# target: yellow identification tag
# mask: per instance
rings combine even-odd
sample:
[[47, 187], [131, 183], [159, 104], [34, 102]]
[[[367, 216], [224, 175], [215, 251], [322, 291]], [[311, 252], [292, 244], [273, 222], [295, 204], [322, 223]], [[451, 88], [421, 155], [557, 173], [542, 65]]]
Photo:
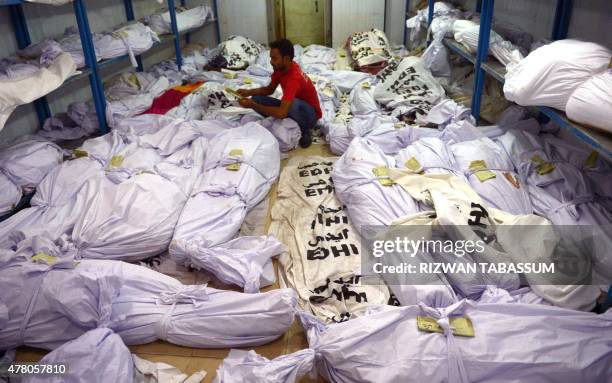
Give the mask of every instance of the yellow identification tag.
[[366, 81], [362, 83], [362, 88], [368, 89], [372, 87], [371, 86], [369, 82], [367, 81]]
[[243, 154], [243, 150], [241, 149], [231, 149], [229, 153], [229, 156], [242, 156]]
[[390, 186], [396, 184], [396, 182], [388, 177], [389, 177], [388, 168], [383, 166], [382, 166], [377, 167], [372, 169], [374, 175], [379, 178], [378, 180], [382, 186]]
[[401, 129], [405, 126], [404, 123], [400, 122], [396, 122], [398, 123], [394, 123], [394, 128], [397, 129]]
[[244, 77], [244, 79], [243, 80], [245, 84], [251, 84], [252, 82], [252, 80], [248, 77]]
[[555, 165], [551, 163], [547, 162], [546, 162], [538, 155], [534, 155], [531, 159], [536, 165], [537, 163], [536, 169], [539, 175], [544, 175], [550, 173], [556, 169]]
[[[467, 337], [474, 337], [475, 335], [473, 325], [470, 319], [466, 317], [450, 317], [449, 320], [453, 335]], [[431, 332], [444, 333], [444, 331], [434, 318], [422, 316], [417, 316], [417, 326], [420, 331]]]
[[235, 79], [237, 76], [237, 74], [231, 71], [226, 70], [222, 70], [224, 77], [230, 79]]
[[88, 152], [84, 150], [80, 149], [74, 149], [73, 152], [75, 158], [88, 157]]
[[487, 168], [485, 160], [475, 160], [470, 163], [469, 169], [475, 171], [474, 173], [480, 182], [484, 182], [490, 179], [496, 178], [495, 174]]
[[412, 171], [416, 173], [418, 173], [422, 172], [422, 167], [418, 160], [414, 157], [412, 157], [405, 162], [405, 167]]
[[241, 163], [237, 162], [239, 163], [236, 163], [230, 164], [226, 166], [226, 169], [232, 171], [238, 171], [240, 168]]
[[50, 266], [56, 263], [58, 259], [57, 257], [53, 256], [51, 256], [43, 252], [39, 252], [32, 257], [32, 261], [36, 262], [37, 263], [44, 263]]
[[124, 160], [124, 157], [120, 155], [117, 155], [112, 157], [107, 167], [109, 170], [113, 168], [121, 167], [122, 164]]
[[595, 167], [597, 161], [599, 156], [599, 154], [597, 151], [593, 150], [589, 155], [585, 162], [585, 166], [589, 168], [591, 168]]

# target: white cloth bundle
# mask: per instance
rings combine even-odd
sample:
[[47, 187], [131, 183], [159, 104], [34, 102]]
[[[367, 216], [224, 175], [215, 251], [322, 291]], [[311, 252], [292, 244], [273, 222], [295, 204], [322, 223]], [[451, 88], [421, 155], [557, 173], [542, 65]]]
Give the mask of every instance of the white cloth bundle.
[[107, 100], [106, 115], [109, 126], [114, 127], [118, 124], [119, 120], [128, 117], [133, 117], [145, 111], [150, 108], [155, 98], [161, 95], [170, 85], [167, 77], [157, 77], [148, 73], [136, 72], [138, 73], [125, 73], [116, 78], [105, 91], [105, 95]]
[[51, 170], [61, 163], [63, 159], [63, 150], [53, 143], [43, 138], [36, 136], [24, 136], [6, 145], [0, 146], [0, 172], [4, 174], [13, 184], [27, 191], [33, 190]]
[[212, 289], [203, 285], [186, 286], [175, 279], [144, 267], [118, 261], [100, 260], [82, 260], [75, 263], [73, 251], [61, 249], [45, 238], [35, 237], [28, 243], [23, 243], [16, 255], [0, 257], [0, 286], [6, 293], [0, 297], [0, 342], [3, 350], [25, 345], [47, 349], [54, 349], [91, 329], [102, 326], [109, 327], [129, 345], [147, 343], [160, 339], [176, 344], [191, 347], [216, 348], [256, 346], [270, 342], [282, 335], [293, 323], [296, 300], [293, 290], [283, 289], [261, 294], [247, 294]]
[[60, 375], [30, 375], [23, 378], [24, 383], [50, 382], [55, 383], [61, 383], [68, 380], [74, 383], [102, 383], [111, 380], [117, 383], [162, 383], [166, 382], [181, 383], [199, 383], [206, 375], [206, 371], [199, 371], [189, 377], [176, 368], [167, 364], [151, 362], [131, 354], [119, 336], [109, 329], [104, 327], [91, 330], [77, 338], [64, 344], [43, 357], [39, 364], [66, 364], [67, 373]]
[[243, 69], [250, 65], [258, 56], [262, 52], [263, 48], [261, 45], [246, 37], [233, 35], [219, 45], [221, 51], [223, 56], [226, 60], [228, 69]]
[[411, 56], [403, 59], [399, 62], [393, 61], [377, 74], [378, 82], [375, 88], [374, 97], [378, 102], [386, 106], [387, 109], [393, 110], [392, 115], [396, 116], [401, 115], [412, 115], [427, 114], [431, 109], [445, 93], [444, 90], [439, 83], [424, 66], [421, 58]]
[[14, 184], [7, 176], [0, 172], [0, 216], [6, 213], [11, 211], [17, 204], [20, 200], [22, 196], [22, 192], [21, 188]]
[[314, 365], [314, 351], [310, 349], [306, 349], [292, 354], [280, 356], [272, 360], [270, 360], [258, 354], [253, 350], [247, 351], [232, 349], [229, 354], [223, 361], [217, 370], [217, 376], [212, 383], [240, 383], [244, 382], [255, 383], [293, 383], [313, 369]]
[[393, 221], [401, 217], [419, 212], [419, 206], [401, 186], [389, 182], [388, 175], [383, 174], [390, 168], [396, 166], [393, 158], [388, 156], [375, 144], [365, 138], [355, 137], [341, 158], [335, 162], [332, 176], [337, 197], [347, 207], [347, 212], [355, 228], [361, 233], [365, 225], [382, 225], [387, 226]]
[[514, 164], [501, 146], [486, 137], [478, 139], [456, 143], [450, 146], [457, 168], [463, 171], [472, 188], [491, 206], [516, 215], [533, 213], [529, 195], [523, 182], [515, 169]]
[[[202, 5], [189, 9], [179, 11], [181, 12], [176, 12], [176, 17], [177, 29], [180, 32], [201, 26], [206, 21], [213, 18], [212, 8], [206, 5]], [[145, 17], [144, 21], [156, 34], [163, 34], [172, 33], [170, 15], [170, 14], [167, 10], [166, 12]]]
[[80, 158], [71, 161], [67, 161], [56, 167], [41, 181], [31, 201], [31, 207], [24, 209], [8, 219], [0, 223], [0, 248], [9, 248], [22, 240], [47, 231], [51, 237], [58, 238], [72, 229], [77, 218], [84, 213], [84, 199], [79, 194], [81, 189], [90, 179], [104, 177], [103, 168], [99, 163], [89, 158]]
[[129, 55], [132, 66], [137, 67], [135, 56], [140, 54], [150, 49], [155, 43], [160, 41], [156, 33], [152, 31], [149, 27], [139, 22], [133, 22], [108, 33], [101, 34], [99, 38], [94, 40], [95, 47], [99, 52], [102, 59], [109, 59], [125, 55]]
[[611, 51], [598, 44], [569, 39], [556, 41], [535, 50], [513, 67], [509, 69], [505, 76], [504, 93], [508, 100], [524, 106], [541, 105], [552, 107], [561, 110], [565, 110], [569, 99], [577, 88], [593, 76], [607, 70], [612, 55]]
[[612, 134], [612, 68], [606, 71], [595, 75], [577, 87], [572, 93], [566, 105], [567, 116], [574, 121], [604, 130]]
[[283, 250], [282, 246], [275, 238], [263, 237], [243, 237], [232, 240], [239, 230], [248, 211], [265, 198], [272, 184], [278, 177], [280, 166], [280, 153], [276, 139], [267, 130], [257, 123], [253, 122], [242, 127], [231, 129], [220, 133], [211, 140], [204, 165], [204, 172], [180, 215], [170, 248], [170, 255], [180, 263], [206, 269], [227, 283], [233, 283], [245, 288], [248, 293], [257, 291], [262, 281], [264, 286], [273, 282], [274, 274], [270, 257], [280, 254]]
[[17, 107], [31, 102], [51, 92], [61, 86], [65, 80], [72, 76], [76, 70], [76, 65], [71, 56], [67, 53], [60, 53], [48, 67], [41, 67], [30, 75], [21, 77], [14, 79], [0, 79], [0, 131], [3, 128], [8, 118]]
[[390, 50], [389, 42], [385, 33], [379, 29], [373, 28], [371, 31], [356, 32], [351, 35], [348, 42], [350, 54], [353, 60], [357, 65], [359, 67], [388, 61], [392, 56]]
[[[508, 68], [513, 66], [523, 59], [521, 52], [508, 41], [505, 40], [494, 31], [491, 30], [489, 38], [489, 49], [491, 54], [501, 63]], [[454, 38], [458, 42], [462, 44], [470, 50], [470, 52], [475, 53], [478, 47], [480, 25], [468, 20], [456, 20], [453, 25]]]

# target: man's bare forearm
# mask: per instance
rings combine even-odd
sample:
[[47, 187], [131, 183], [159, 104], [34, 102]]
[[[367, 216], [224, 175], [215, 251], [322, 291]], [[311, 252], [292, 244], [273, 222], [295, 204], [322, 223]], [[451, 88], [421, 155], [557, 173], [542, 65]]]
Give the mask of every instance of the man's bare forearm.
[[263, 105], [253, 102], [252, 108], [259, 113], [267, 116], [271, 116], [275, 118], [280, 119], [286, 118], [288, 113], [282, 107], [268, 106]]

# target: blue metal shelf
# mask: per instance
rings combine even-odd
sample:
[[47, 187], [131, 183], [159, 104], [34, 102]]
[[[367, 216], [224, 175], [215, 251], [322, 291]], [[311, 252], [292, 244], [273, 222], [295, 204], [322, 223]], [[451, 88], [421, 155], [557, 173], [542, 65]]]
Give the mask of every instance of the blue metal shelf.
[[[443, 41], [444, 45], [474, 65], [475, 73], [474, 90], [472, 96], [472, 114], [478, 122], [480, 112], [480, 105], [482, 97], [484, 84], [484, 75], [487, 74], [503, 84], [505, 80], [506, 68], [496, 60], [488, 60], [488, 39], [490, 35], [494, 4], [494, 0], [478, 0], [477, 7], [482, 9], [479, 36], [478, 49], [475, 55], [468, 51], [464, 46], [452, 39], [446, 37]], [[567, 131], [589, 146], [606, 156], [608, 159], [612, 159], [612, 134], [586, 128], [569, 120], [564, 112], [545, 106], [536, 106], [538, 111], [563, 129]], [[556, 39], [566, 38], [571, 10], [571, 0], [557, 0], [557, 5], [552, 36]], [[430, 17], [431, 21], [434, 0], [429, 0]]]
[[[86, 63], [85, 67], [80, 69], [81, 73], [75, 75], [66, 80], [62, 86], [69, 84], [89, 76], [93, 101], [102, 135], [108, 132], [105, 113], [106, 107], [106, 101], [104, 95], [104, 91], [99, 70], [125, 60], [130, 56], [126, 55], [97, 62], [84, 0], [73, 0], [73, 6]], [[176, 12], [174, 0], [167, 0], [173, 34], [160, 36], [161, 42], [154, 45], [159, 45], [171, 40], [174, 40], [176, 62], [180, 70], [182, 63], [182, 55], [180, 50], [182, 35], [189, 43], [189, 35], [209, 25], [214, 23], [217, 43], [220, 43], [220, 29], [217, 11], [217, 0], [212, 0], [212, 4], [214, 19], [207, 22], [202, 26], [190, 29], [179, 33], [176, 18]], [[26, 3], [22, 0], [0, 0], [0, 6], [8, 6], [19, 49], [27, 47], [31, 42], [22, 5]], [[42, 126], [47, 118], [51, 116], [50, 108], [45, 96], [34, 101], [39, 121]], [[134, 20], [134, 13], [132, 0], [124, 0], [125, 13], [128, 21]], [[138, 70], [142, 72], [143, 68], [141, 55], [137, 55]], [[185, 6], [185, 0], [181, 0], [181, 5]]]

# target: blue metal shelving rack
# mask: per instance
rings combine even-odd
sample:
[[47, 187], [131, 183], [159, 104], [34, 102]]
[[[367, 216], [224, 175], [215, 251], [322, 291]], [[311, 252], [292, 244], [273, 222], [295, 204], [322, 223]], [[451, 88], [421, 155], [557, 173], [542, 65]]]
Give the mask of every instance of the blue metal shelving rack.
[[[478, 122], [480, 115], [480, 109], [485, 79], [487, 75], [503, 83], [505, 78], [506, 68], [495, 60], [488, 60], [489, 39], [493, 17], [494, 0], [476, 0], [476, 11], [481, 13], [478, 47], [475, 55], [471, 53], [460, 44], [449, 38], [444, 39], [444, 43], [447, 47], [473, 64], [475, 72], [475, 77], [471, 108], [473, 115]], [[549, 107], [537, 106], [543, 119], [549, 119], [582, 141], [608, 158], [612, 160], [612, 137], [608, 134], [585, 128], [580, 125], [570, 121], [563, 112]], [[563, 39], [567, 36], [572, 7], [572, 0], [557, 0], [553, 29], [550, 37], [554, 40]], [[432, 21], [435, 0], [429, 0], [428, 21]], [[408, 0], [406, 0], [406, 10], [408, 10]]]
[[[127, 59], [127, 55], [97, 62], [86, 8], [84, 0], [73, 0], [73, 6], [85, 58], [86, 66], [80, 69], [81, 73], [66, 80], [63, 85], [79, 80], [85, 77], [89, 77], [92, 96], [100, 128], [100, 133], [104, 134], [108, 132], [105, 114], [106, 102], [100, 73], [100, 69]], [[167, 0], [171, 20], [172, 36], [160, 35], [161, 44], [173, 39], [177, 65], [180, 69], [183, 61], [181, 51], [181, 37], [184, 35], [187, 42], [189, 42], [190, 34], [199, 30], [213, 23], [215, 24], [216, 42], [220, 43], [220, 30], [217, 9], [217, 0], [212, 0], [212, 4], [214, 19], [199, 27], [179, 33], [176, 18], [176, 13], [174, 0]], [[23, 9], [24, 0], [0, 0], [0, 6], [8, 7], [19, 49], [27, 47], [31, 42], [26, 19]], [[51, 114], [47, 100], [44, 96], [33, 102], [41, 126]], [[135, 20], [132, 0], [124, 0], [126, 19], [130, 21]], [[143, 68], [141, 55], [137, 55], [138, 70], [142, 72]], [[181, 0], [181, 5], [185, 6], [185, 0]], [[51, 6], [49, 5], [36, 5], [29, 3], [33, 6]]]

